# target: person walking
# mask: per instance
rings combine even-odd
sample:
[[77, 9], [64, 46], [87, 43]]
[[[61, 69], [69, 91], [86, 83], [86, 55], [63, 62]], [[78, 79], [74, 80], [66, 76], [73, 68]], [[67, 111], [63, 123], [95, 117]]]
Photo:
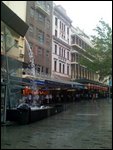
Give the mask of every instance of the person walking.
[[96, 94], [94, 92], [92, 96], [92, 101], [95, 102], [96, 100]]

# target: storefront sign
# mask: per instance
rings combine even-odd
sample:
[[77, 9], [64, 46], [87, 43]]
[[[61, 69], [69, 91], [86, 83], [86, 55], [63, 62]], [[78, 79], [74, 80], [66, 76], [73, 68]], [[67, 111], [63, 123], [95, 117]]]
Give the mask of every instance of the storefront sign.
[[23, 88], [23, 93], [21, 94], [26, 95], [32, 94], [35, 95], [46, 95], [50, 92], [49, 91], [37, 90], [33, 91], [32, 89], [26, 88], [24, 90]]

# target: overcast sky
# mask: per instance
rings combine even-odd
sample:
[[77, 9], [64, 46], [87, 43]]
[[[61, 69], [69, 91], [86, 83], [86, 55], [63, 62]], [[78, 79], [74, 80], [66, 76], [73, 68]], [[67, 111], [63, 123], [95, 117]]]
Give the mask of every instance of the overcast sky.
[[58, 5], [62, 5], [65, 10], [66, 10], [67, 14], [73, 22], [72, 24], [75, 28], [76, 26], [80, 27], [80, 29], [84, 30], [84, 32], [88, 35], [93, 35], [94, 33], [93, 29], [95, 28], [101, 18], [112, 27], [112, 1], [54, 1], [54, 3]]

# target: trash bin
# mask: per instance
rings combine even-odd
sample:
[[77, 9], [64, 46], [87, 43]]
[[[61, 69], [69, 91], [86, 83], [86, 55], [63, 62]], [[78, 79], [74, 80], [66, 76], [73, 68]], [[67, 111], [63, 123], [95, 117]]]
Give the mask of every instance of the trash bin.
[[18, 114], [18, 123], [21, 124], [28, 124], [30, 121], [30, 114], [31, 110], [29, 105], [27, 104], [20, 104], [17, 108], [19, 116]]

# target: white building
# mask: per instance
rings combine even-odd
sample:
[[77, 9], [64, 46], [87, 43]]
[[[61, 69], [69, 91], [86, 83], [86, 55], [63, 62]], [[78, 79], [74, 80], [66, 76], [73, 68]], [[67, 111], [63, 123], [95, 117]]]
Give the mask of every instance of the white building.
[[89, 38], [84, 32], [77, 27], [78, 28], [74, 28], [72, 25], [71, 32], [71, 48], [72, 46], [71, 55], [71, 76], [72, 80], [81, 79], [83, 79], [96, 80], [94, 81], [98, 80], [98, 75], [93, 72], [89, 71], [86, 66], [81, 65], [79, 61], [80, 57], [86, 57], [86, 58], [91, 60], [91, 56], [89, 55], [88, 54], [86, 50], [88, 48], [93, 47]]
[[52, 73], [51, 71], [52, 76], [54, 79], [69, 80], [71, 79], [71, 52], [70, 54], [71, 46], [71, 22], [72, 22], [70, 18], [67, 16], [66, 12], [62, 6], [58, 5], [56, 6], [55, 4], [53, 11], [53, 27], [52, 32], [53, 32], [52, 49]]

